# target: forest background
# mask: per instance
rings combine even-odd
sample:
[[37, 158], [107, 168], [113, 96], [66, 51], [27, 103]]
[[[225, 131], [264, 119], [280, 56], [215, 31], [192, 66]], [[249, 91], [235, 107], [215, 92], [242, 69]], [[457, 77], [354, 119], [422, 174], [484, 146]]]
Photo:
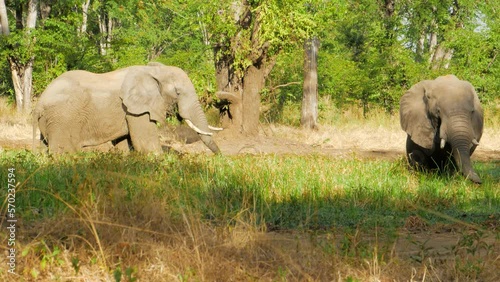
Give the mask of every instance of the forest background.
[[[59, 75], [69, 70], [82, 69], [94, 72], [106, 72], [122, 67], [156, 61], [181, 67], [189, 74], [205, 106], [218, 105], [218, 91], [238, 92], [259, 101], [251, 107], [260, 109], [260, 120], [298, 124], [298, 118], [291, 122], [283, 117], [283, 109], [288, 106], [299, 108], [305, 88], [304, 79], [307, 74], [307, 50], [311, 43], [317, 44], [317, 88], [313, 88], [319, 97], [319, 118], [321, 123], [323, 102], [332, 102], [339, 109], [353, 105], [361, 107], [365, 115], [371, 108], [381, 108], [391, 114], [397, 111], [400, 96], [413, 84], [423, 79], [431, 79], [443, 74], [454, 74], [474, 85], [484, 105], [496, 105], [500, 89], [500, 65], [497, 60], [500, 44], [500, 24], [496, 19], [500, 6], [497, 1], [451, 0], [443, 1], [439, 0], [302, 0], [298, 1], [258, 0], [205, 1], [191, 0], [146, 1], [134, 0], [1, 0], [0, 15], [3, 36], [0, 36], [0, 95], [9, 97], [19, 111], [30, 111], [32, 98], [40, 95], [48, 84]], [[258, 93], [246, 93], [244, 89], [251, 80]]]

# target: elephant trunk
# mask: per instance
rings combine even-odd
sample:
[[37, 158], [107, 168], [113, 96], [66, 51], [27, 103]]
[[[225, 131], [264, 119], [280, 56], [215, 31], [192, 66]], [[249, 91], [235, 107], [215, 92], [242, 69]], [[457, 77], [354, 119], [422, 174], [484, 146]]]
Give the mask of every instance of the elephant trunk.
[[475, 147], [473, 133], [470, 123], [466, 117], [459, 117], [452, 120], [452, 130], [447, 130], [448, 140], [452, 147], [452, 155], [458, 167], [463, 175], [467, 178], [476, 183], [481, 183], [481, 180], [477, 174], [473, 169], [470, 157], [474, 147]]
[[199, 134], [200, 138], [205, 145], [214, 153], [219, 154], [220, 150], [217, 144], [213, 141], [211, 130], [201, 106], [198, 101], [194, 102], [184, 114], [180, 106], [179, 110], [179, 114], [185, 119], [189, 126]]

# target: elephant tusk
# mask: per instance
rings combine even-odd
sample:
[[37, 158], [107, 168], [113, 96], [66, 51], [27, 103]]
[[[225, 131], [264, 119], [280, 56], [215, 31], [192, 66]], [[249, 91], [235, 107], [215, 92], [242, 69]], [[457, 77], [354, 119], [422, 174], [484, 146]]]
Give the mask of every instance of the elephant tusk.
[[446, 142], [444, 139], [441, 139], [440, 146], [441, 149], [444, 149]]
[[479, 146], [479, 142], [474, 138], [472, 141], [473, 144], [477, 146], [478, 144]]
[[210, 127], [208, 128], [214, 131], [222, 131], [223, 129], [224, 128], [214, 127], [209, 125], [208, 127]]
[[209, 132], [206, 132], [200, 129], [193, 124], [190, 120], [186, 119], [185, 120], [185, 121], [189, 127], [199, 134], [203, 135], [212, 136], [213, 134]]

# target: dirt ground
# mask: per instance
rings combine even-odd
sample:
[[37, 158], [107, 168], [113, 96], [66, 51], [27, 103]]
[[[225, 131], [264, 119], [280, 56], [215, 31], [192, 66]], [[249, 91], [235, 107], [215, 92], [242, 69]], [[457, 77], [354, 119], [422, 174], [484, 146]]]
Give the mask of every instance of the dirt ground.
[[[294, 154], [298, 155], [317, 154], [335, 157], [347, 157], [374, 158], [393, 159], [404, 156], [405, 148], [406, 133], [397, 127], [374, 127], [370, 125], [359, 125], [348, 127], [321, 126], [317, 131], [299, 129], [291, 127], [270, 125], [271, 126], [261, 126], [259, 135], [235, 139], [235, 137], [222, 132], [215, 135], [215, 139], [223, 153], [228, 155], [247, 154]], [[473, 160], [487, 161], [492, 160], [500, 160], [500, 132], [486, 129], [480, 143], [473, 156]], [[175, 150], [183, 152], [210, 152], [201, 142], [188, 143], [168, 141]], [[165, 140], [169, 140], [167, 135], [163, 135]], [[181, 139], [176, 136], [174, 131], [177, 140]]]
[[[353, 157], [375, 159], [379, 158], [388, 159], [393, 159], [404, 156], [406, 133], [399, 128], [399, 124], [380, 126], [372, 124], [356, 124], [347, 126], [321, 126], [315, 131], [280, 125], [260, 125], [259, 134], [254, 136], [236, 137], [224, 131], [214, 134], [214, 138], [223, 154], [227, 155], [248, 154], [293, 154], [297, 155], [318, 154], [334, 157]], [[163, 147], [168, 150], [173, 150], [180, 153], [210, 153], [209, 149], [201, 142], [195, 133], [185, 126], [169, 127], [160, 128], [160, 134]], [[5, 124], [0, 124], [0, 149], [25, 149], [29, 150], [33, 149], [32, 129], [31, 125], [23, 124]], [[500, 160], [500, 130], [485, 128], [482, 138], [472, 158], [477, 161], [489, 161]], [[107, 150], [111, 149], [111, 144], [103, 144], [96, 149], [101, 150]]]

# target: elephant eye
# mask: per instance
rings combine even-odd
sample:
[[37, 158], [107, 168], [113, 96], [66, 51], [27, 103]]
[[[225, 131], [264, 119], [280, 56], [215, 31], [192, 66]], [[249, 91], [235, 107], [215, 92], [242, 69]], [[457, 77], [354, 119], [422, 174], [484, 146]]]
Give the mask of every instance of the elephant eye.
[[175, 87], [174, 90], [176, 95], [179, 96], [180, 96], [180, 92], [178, 88]]

